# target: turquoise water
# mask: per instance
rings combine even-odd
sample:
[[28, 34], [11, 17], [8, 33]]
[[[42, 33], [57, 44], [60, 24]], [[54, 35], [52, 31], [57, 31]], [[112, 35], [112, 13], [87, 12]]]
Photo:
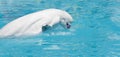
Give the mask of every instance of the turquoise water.
[[70, 28], [69, 30], [63, 28], [62, 26], [58, 25], [46, 31], [39, 35], [33, 36], [12, 37], [4, 38], [0, 39], [0, 57], [120, 57], [120, 0], [0, 0], [0, 28], [1, 28], [8, 23], [17, 18], [30, 13], [46, 9], [51, 8], [55, 8], [65, 10], [73, 16], [74, 21], [72, 24], [71, 30]]

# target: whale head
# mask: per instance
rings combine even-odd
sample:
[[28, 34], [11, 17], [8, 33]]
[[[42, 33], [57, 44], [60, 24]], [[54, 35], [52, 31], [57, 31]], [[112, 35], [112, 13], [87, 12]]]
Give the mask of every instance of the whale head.
[[71, 22], [72, 24], [73, 20], [72, 16], [68, 13], [64, 11], [61, 15], [61, 19], [60, 17], [61, 21], [60, 22], [65, 28], [69, 29], [71, 26]]

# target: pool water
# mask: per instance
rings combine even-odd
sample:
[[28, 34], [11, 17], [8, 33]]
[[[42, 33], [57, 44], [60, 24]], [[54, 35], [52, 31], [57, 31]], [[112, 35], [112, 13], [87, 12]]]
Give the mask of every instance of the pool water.
[[1, 38], [0, 41], [0, 57], [120, 57], [120, 0], [0, 0], [0, 28], [1, 28], [11, 21], [16, 19], [17, 18], [30, 13], [42, 10], [51, 8], [55, 8], [59, 9], [64, 10], [71, 14], [74, 20], [74, 21], [71, 28], [67, 30], [60, 25], [58, 25], [46, 31], [41, 34], [34, 36], [27, 36], [15, 37]]

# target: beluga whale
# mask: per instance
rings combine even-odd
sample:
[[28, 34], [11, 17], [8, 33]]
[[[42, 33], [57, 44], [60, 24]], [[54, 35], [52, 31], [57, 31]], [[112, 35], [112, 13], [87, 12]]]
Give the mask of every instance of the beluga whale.
[[72, 16], [70, 14], [63, 10], [57, 9], [47, 9], [43, 10], [29, 14], [25, 15], [14, 20], [4, 26], [0, 29], [0, 37], [12, 36], [16, 36], [29, 35], [35, 35], [40, 34], [43, 30], [43, 28], [50, 27], [52, 27], [56, 24], [61, 23], [63, 26], [64, 27], [68, 29], [71, 27], [71, 24], [70, 24], [73, 20]]

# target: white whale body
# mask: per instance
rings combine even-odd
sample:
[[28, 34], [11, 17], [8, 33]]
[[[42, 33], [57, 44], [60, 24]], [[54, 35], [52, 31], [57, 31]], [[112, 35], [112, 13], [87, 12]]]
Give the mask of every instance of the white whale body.
[[47, 9], [45, 10], [40, 11], [33, 13], [29, 14], [22, 17], [16, 19], [12, 21], [6, 25], [1, 29], [0, 30], [0, 37], [7, 36], [14, 36], [29, 35], [34, 35], [38, 34], [42, 32], [42, 27], [47, 25], [48, 26], [52, 27], [54, 25], [58, 23], [62, 23], [64, 26], [69, 28], [70, 26], [70, 22], [74, 21], [73, 20], [70, 14], [62, 10], [56, 9]]

